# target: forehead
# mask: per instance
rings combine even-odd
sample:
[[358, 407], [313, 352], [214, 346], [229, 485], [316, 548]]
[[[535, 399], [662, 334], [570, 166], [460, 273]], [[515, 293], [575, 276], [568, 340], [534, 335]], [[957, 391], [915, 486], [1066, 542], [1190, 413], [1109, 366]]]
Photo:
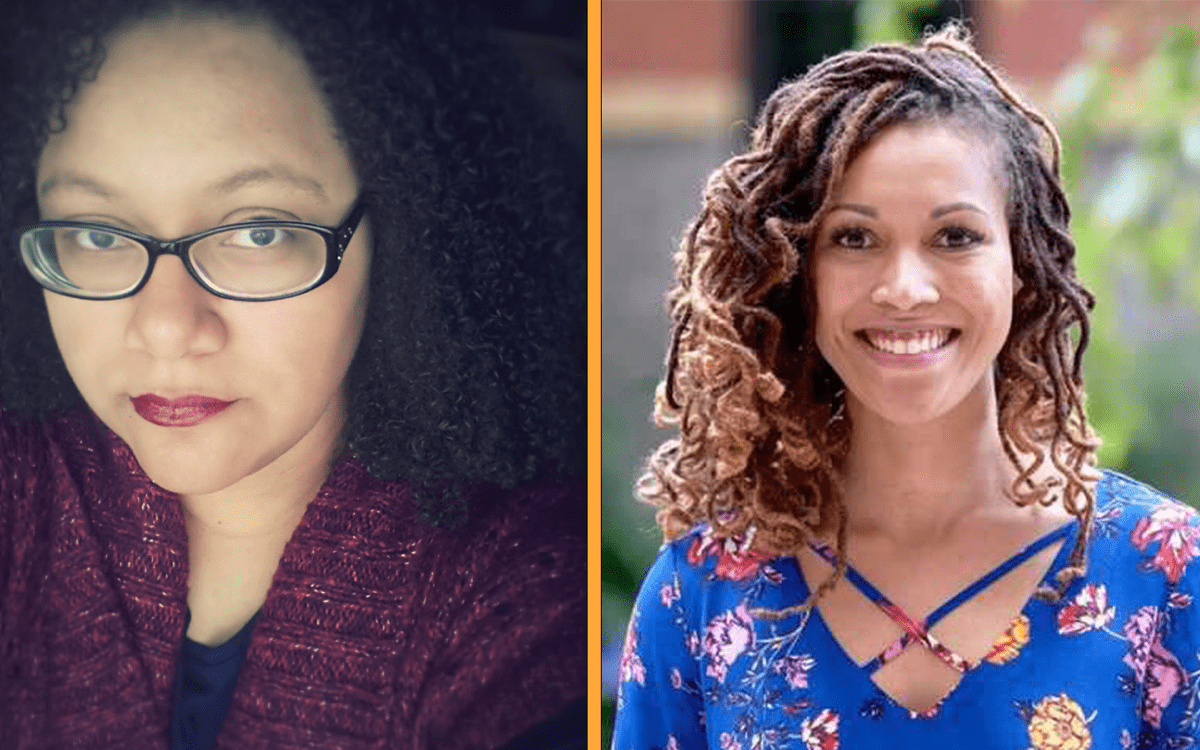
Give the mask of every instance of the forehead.
[[133, 193], [185, 189], [252, 166], [278, 164], [296, 172], [314, 172], [345, 180], [348, 161], [323, 98], [301, 56], [265, 24], [249, 20], [177, 17], [140, 23], [122, 31], [108, 41], [106, 57], [95, 81], [84, 86], [68, 108], [66, 129], [50, 138], [39, 159], [39, 184], [59, 172], [80, 172]]
[[1007, 190], [999, 164], [1000, 158], [994, 140], [968, 129], [937, 122], [919, 122], [894, 125], [883, 130], [862, 148], [849, 164], [835, 192], [839, 200], [867, 203], [932, 200], [947, 202], [958, 200], [985, 201], [1001, 208], [1007, 204]]

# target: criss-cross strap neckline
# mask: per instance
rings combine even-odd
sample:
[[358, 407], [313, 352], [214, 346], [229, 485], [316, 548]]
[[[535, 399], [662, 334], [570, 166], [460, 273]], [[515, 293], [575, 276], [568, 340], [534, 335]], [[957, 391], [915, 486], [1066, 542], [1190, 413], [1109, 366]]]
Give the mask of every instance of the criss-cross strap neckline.
[[[962, 674], [975, 667], [976, 663], [954, 652], [928, 631], [941, 620], [975, 596], [1049, 546], [1065, 538], [1072, 526], [1065, 525], [1046, 534], [1028, 545], [961, 590], [933, 611], [923, 620], [914, 618], [893, 602], [847, 563], [845, 577], [865, 596], [901, 627], [904, 632], [877, 656], [861, 667], [869, 674], [873, 674], [904, 651], [914, 640], [922, 644], [946, 664]], [[836, 565], [836, 556], [829, 546], [812, 544], [811, 549], [832, 565]]]

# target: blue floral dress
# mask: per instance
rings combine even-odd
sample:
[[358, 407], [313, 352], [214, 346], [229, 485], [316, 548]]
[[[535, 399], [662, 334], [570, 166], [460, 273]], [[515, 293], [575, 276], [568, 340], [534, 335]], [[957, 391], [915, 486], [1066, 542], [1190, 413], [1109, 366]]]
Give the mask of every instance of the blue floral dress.
[[[1057, 604], [1032, 597], [983, 659], [972, 664], [927, 632], [936, 621], [1045, 546], [1066, 538], [1042, 581], [1049, 586], [1069, 558], [1077, 521], [1042, 538], [920, 621], [906, 616], [856, 572], [847, 578], [901, 624], [904, 636], [868, 664], [858, 665], [842, 650], [816, 610], [779, 621], [755, 616], [755, 609], [782, 610], [805, 599], [809, 592], [795, 558], [769, 556], [738, 540], [716, 541], [702, 527], [663, 547], [638, 596], [623, 651], [613, 750], [853, 750], [887, 747], [918, 748], [961, 747], [964, 739], [980, 750], [1087, 750], [1091, 748], [1190, 748], [1200, 746], [1200, 603], [1200, 563], [1190, 564], [1200, 552], [1200, 514], [1116, 472], [1105, 472], [1097, 490], [1097, 512], [1086, 577], [1075, 581]], [[919, 715], [896, 703], [871, 680], [871, 672], [909, 646], [928, 648], [964, 675], [958, 685], [934, 708]]]

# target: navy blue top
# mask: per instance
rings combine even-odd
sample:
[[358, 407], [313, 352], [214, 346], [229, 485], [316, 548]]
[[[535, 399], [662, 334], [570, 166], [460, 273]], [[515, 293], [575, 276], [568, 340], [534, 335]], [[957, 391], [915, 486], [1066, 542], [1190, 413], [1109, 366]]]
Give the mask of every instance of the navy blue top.
[[[188, 639], [185, 635], [177, 667], [171, 721], [171, 750], [212, 750], [229, 709], [239, 673], [245, 660], [254, 624], [258, 616], [257, 612], [230, 640], [213, 648]], [[185, 620], [185, 634], [190, 621], [190, 609]]]

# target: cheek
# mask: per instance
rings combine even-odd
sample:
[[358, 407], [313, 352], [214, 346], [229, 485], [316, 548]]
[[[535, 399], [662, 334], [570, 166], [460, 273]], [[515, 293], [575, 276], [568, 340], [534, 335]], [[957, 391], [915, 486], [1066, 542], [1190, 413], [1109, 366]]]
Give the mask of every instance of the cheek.
[[292, 370], [312, 387], [322, 389], [340, 387], [362, 334], [367, 296], [367, 264], [365, 258], [359, 257], [340, 268], [337, 276], [324, 286], [308, 294], [295, 298], [296, 306], [261, 328], [258, 334], [265, 348], [269, 346], [275, 332], [284, 332], [276, 340], [276, 349], [286, 348]]
[[980, 270], [972, 280], [970, 287], [966, 292], [975, 303], [980, 306], [979, 313], [982, 322], [987, 325], [993, 338], [1007, 339], [1012, 317], [1014, 295], [1021, 285], [1013, 270], [1010, 258], [1002, 256], [989, 268]]
[[84, 381], [97, 377], [99, 364], [105, 359], [105, 342], [115, 342], [114, 346], [122, 340], [123, 325], [120, 319], [123, 305], [117, 301], [99, 302], [73, 299], [45, 291], [47, 311], [58, 349], [72, 376], [81, 390], [86, 390]]
[[822, 355], [828, 360], [828, 351], [839, 328], [839, 322], [847, 308], [852, 305], [855, 281], [852, 274], [842, 273], [826, 264], [816, 264], [814, 268], [813, 277], [816, 305], [814, 331], [817, 346]]

